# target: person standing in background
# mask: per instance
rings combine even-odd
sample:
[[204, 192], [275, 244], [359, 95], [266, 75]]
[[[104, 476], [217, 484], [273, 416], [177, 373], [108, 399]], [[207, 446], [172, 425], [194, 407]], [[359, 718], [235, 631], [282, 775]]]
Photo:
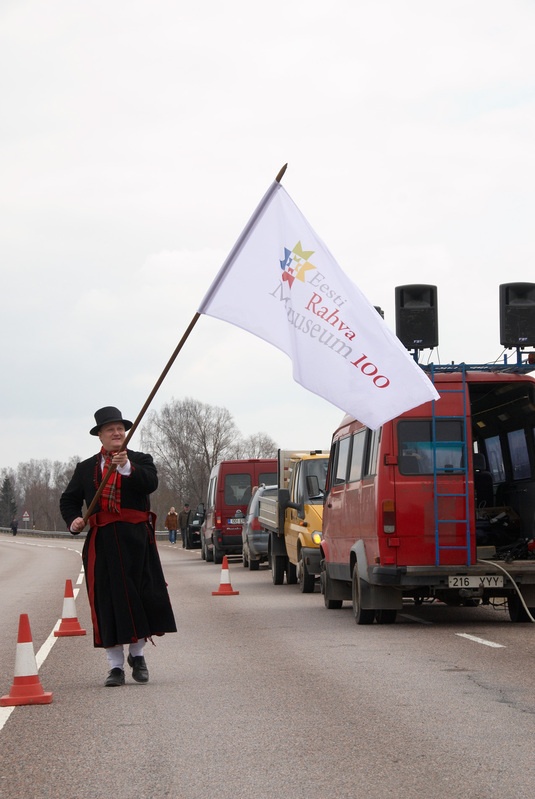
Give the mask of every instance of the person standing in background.
[[186, 548], [188, 541], [188, 527], [190, 519], [190, 512], [191, 514], [189, 503], [185, 502], [183, 509], [180, 513], [178, 519], [178, 523], [180, 528], [182, 540], [182, 547]]
[[169, 538], [169, 542], [172, 544], [176, 544], [176, 540], [178, 525], [178, 515], [176, 512], [174, 507], [171, 507], [167, 515], [164, 527], [168, 530]]

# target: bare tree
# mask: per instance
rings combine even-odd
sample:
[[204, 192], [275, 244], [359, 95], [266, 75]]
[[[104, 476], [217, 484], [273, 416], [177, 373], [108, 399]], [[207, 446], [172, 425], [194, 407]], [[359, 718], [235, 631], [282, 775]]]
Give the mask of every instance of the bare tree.
[[23, 497], [23, 507], [30, 517], [30, 525], [40, 529], [56, 529], [57, 507], [52, 505], [50, 494], [52, 488], [51, 481], [51, 465], [49, 460], [33, 460], [19, 464], [17, 471], [17, 481], [19, 489]]
[[54, 461], [52, 465], [52, 486], [51, 490], [52, 498], [56, 512], [56, 527], [53, 529], [65, 529], [65, 523], [59, 512], [59, 501], [61, 496], [72, 476], [75, 468], [80, 459], [78, 456], [72, 456], [66, 463]]
[[278, 446], [274, 440], [265, 433], [257, 433], [235, 442], [233, 452], [231, 457], [235, 459], [254, 458], [272, 458], [277, 457]]
[[[226, 409], [205, 404], [190, 398], [181, 401], [173, 400], [160, 410], [151, 412], [141, 434], [141, 447], [152, 454], [158, 466], [160, 485], [155, 502], [167, 496], [168, 501], [173, 494], [175, 499], [168, 504], [177, 505], [188, 500], [192, 506], [204, 500], [210, 471], [215, 462], [224, 457], [239, 434], [230, 414]], [[158, 511], [159, 516], [164, 510], [160, 507]]]
[[73, 472], [78, 458], [73, 457], [66, 463], [44, 459], [25, 462], [19, 464], [17, 469], [16, 478], [17, 493], [20, 498], [19, 506], [30, 515], [30, 526], [37, 529], [48, 530], [64, 529], [64, 524], [59, 511], [59, 498]]
[[243, 440], [228, 409], [202, 403], [191, 398], [181, 400], [173, 400], [158, 411], [151, 412], [141, 434], [141, 447], [152, 454], [158, 466], [160, 485], [152, 501], [161, 519], [171, 505], [177, 506], [187, 501], [193, 506], [205, 501], [210, 471], [219, 460], [254, 457], [273, 457], [278, 447], [266, 434], [257, 434]]

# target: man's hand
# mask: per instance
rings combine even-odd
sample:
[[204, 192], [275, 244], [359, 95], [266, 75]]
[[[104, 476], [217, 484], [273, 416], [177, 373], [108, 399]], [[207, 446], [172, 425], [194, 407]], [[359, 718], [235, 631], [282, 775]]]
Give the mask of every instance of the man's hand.
[[84, 518], [78, 517], [70, 524], [70, 529], [71, 533], [76, 534], [82, 532], [85, 526]]
[[112, 455], [111, 460], [112, 464], [113, 464], [117, 467], [125, 467], [128, 462], [128, 456], [126, 451], [122, 451]]

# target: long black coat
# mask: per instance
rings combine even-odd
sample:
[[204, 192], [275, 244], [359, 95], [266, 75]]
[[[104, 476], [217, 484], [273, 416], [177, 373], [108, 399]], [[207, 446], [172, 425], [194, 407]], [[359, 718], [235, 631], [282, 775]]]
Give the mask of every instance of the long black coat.
[[[86, 538], [82, 554], [93, 624], [94, 646], [107, 648], [120, 644], [127, 644], [169, 632], [176, 632], [176, 626], [156, 544], [153, 523], [149, 520], [137, 523], [114, 521], [103, 526], [92, 526]], [[83, 504], [89, 506], [102, 479], [99, 454], [77, 464], [72, 478], [60, 499], [60, 511], [69, 529], [74, 519], [83, 515]], [[150, 455], [126, 450], [132, 466], [131, 475], [121, 478], [121, 509], [145, 512], [150, 511], [149, 496], [157, 487], [158, 483], [156, 468]], [[94, 512], [98, 514], [101, 509], [98, 503]]]

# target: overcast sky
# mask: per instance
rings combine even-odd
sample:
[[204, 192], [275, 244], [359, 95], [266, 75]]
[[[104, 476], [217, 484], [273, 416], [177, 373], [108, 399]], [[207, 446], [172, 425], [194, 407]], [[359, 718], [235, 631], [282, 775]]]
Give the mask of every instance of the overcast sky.
[[[0, 219], [1, 309], [0, 468], [32, 459], [62, 460], [92, 454], [96, 443], [88, 434], [96, 408], [116, 404], [130, 420], [136, 417], [246, 221], [284, 163], [290, 164], [283, 181], [287, 191], [343, 268], [395, 330], [395, 286], [426, 282], [438, 286], [439, 348], [423, 360], [481, 363], [500, 358], [499, 284], [535, 280], [535, 4], [530, 0], [272, 0], [268, 3], [164, 0], [52, 0], [2, 0], [0, 7]], [[243, 436], [265, 431], [282, 447], [327, 447], [343, 412], [293, 382], [289, 358], [250, 334], [203, 315], [151, 406], [187, 397], [228, 408]]]

